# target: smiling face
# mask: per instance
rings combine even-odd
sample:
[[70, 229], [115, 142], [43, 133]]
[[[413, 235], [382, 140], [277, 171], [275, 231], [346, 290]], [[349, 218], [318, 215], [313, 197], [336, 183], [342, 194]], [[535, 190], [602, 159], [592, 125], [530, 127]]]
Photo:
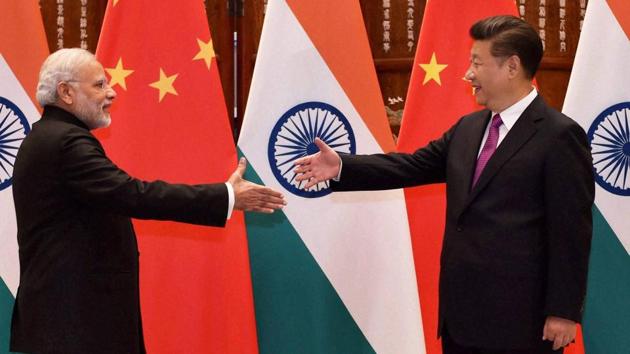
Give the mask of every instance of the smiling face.
[[75, 92], [73, 105], [73, 113], [78, 117], [91, 129], [106, 127], [111, 123], [111, 119], [109, 109], [116, 95], [115, 91], [109, 86], [102, 66], [98, 61], [94, 60], [84, 65], [79, 72], [77, 79], [72, 81], [72, 87]]
[[475, 40], [471, 49], [470, 66], [466, 73], [465, 77], [472, 85], [477, 103], [484, 106], [492, 111], [499, 112], [509, 106], [508, 102], [512, 97], [510, 82], [511, 75], [510, 70], [507, 64], [508, 58], [499, 58], [492, 56], [491, 51], [492, 42], [487, 40]]

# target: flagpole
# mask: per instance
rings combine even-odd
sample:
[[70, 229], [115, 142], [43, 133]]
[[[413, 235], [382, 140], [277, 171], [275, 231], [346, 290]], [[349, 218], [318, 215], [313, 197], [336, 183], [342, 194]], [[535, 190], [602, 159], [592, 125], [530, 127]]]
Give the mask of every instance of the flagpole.
[[232, 26], [233, 40], [232, 39], [233, 49], [233, 110], [232, 114], [233, 124], [233, 133], [234, 141], [237, 141], [239, 133], [239, 126], [238, 122], [239, 116], [238, 112], [239, 106], [238, 102], [239, 98], [238, 96], [239, 90], [238, 88], [239, 84], [239, 77], [238, 73], [240, 68], [239, 65], [239, 52], [238, 34], [240, 27], [239, 17], [244, 16], [244, 7], [243, 0], [228, 0], [228, 12], [229, 16], [235, 18], [231, 22]]
[[233, 129], [234, 141], [236, 142], [238, 138], [238, 32], [234, 30], [233, 35]]

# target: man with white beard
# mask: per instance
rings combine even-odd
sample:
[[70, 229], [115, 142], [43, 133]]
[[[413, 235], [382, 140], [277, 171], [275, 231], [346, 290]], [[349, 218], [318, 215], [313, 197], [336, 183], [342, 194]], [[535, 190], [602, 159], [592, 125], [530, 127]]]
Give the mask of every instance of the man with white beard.
[[144, 353], [139, 300], [137, 241], [130, 218], [170, 220], [202, 225], [224, 226], [233, 209], [270, 213], [286, 205], [284, 197], [272, 189], [249, 182], [242, 178], [247, 163], [242, 158], [237, 169], [225, 183], [189, 185], [141, 181], [130, 176], [109, 160], [99, 142], [89, 131], [111, 124], [109, 109], [117, 94], [109, 85], [102, 66], [90, 52], [75, 48], [59, 50], [48, 57], [41, 69], [36, 98], [44, 109], [42, 116], [22, 143], [16, 158], [13, 177], [13, 192], [17, 218], [20, 267], [20, 281], [12, 318], [11, 351], [27, 353]]

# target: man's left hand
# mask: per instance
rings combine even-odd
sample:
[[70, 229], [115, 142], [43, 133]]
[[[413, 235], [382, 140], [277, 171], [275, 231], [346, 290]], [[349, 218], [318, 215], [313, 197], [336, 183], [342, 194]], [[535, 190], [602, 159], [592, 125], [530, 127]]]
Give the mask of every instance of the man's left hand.
[[558, 317], [552, 316], [548, 316], [545, 322], [543, 333], [543, 340], [553, 341], [553, 350], [557, 350], [566, 346], [574, 340], [576, 336], [576, 329], [577, 327], [576, 322]]

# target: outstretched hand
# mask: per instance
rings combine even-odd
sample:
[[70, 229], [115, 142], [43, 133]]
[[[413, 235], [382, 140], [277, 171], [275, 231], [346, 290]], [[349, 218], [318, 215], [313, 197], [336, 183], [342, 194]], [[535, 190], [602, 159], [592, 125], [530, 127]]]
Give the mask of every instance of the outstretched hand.
[[320, 151], [314, 154], [296, 160], [294, 164], [296, 167], [294, 170], [297, 181], [308, 181], [304, 188], [304, 189], [308, 189], [320, 182], [323, 182], [329, 180], [338, 176], [340, 169], [341, 161], [337, 152], [331, 148], [318, 138], [316, 138], [315, 143]]
[[265, 213], [273, 213], [274, 210], [282, 208], [286, 203], [284, 196], [280, 193], [268, 187], [262, 186], [243, 179], [243, 175], [246, 169], [247, 164], [245, 158], [240, 158], [237, 169], [230, 177], [228, 181], [232, 186], [234, 190], [235, 198], [234, 208], [238, 210], [249, 211], [253, 211]]

